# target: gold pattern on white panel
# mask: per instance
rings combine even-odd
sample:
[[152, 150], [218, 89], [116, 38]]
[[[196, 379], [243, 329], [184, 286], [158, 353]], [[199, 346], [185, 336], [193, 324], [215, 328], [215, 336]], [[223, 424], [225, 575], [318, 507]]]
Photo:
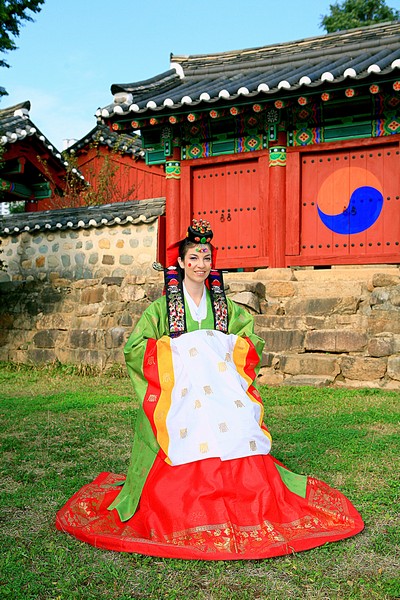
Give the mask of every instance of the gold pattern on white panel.
[[222, 433], [224, 433], [228, 431], [228, 427], [226, 423], [227, 422], [221, 422], [223, 423], [219, 423], [219, 431]]
[[189, 352], [189, 356], [192, 357], [193, 357], [197, 356], [198, 352], [197, 348], [195, 347], [191, 347], [193, 348], [190, 348], [188, 352]]
[[182, 388], [181, 392], [181, 396], [182, 398], [186, 396], [188, 392], [188, 388]]
[[194, 403], [194, 409], [198, 409], [201, 408], [202, 405], [200, 400], [198, 399], [196, 399]]
[[208, 453], [209, 449], [208, 442], [201, 442], [199, 446], [200, 453], [204, 454], [207, 453]]
[[244, 406], [243, 402], [239, 399], [234, 401], [237, 408], [239, 408], [244, 407]]
[[180, 438], [183, 439], [187, 437], [187, 428], [184, 428], [180, 429]]
[[203, 387], [205, 395], [210, 395], [212, 394], [212, 390], [211, 386], [207, 385]]
[[218, 371], [221, 372], [226, 372], [227, 370], [227, 366], [226, 362], [222, 361], [218, 363]]
[[256, 441], [252, 440], [249, 442], [250, 450], [254, 452], [255, 451], [257, 450], [257, 446]]

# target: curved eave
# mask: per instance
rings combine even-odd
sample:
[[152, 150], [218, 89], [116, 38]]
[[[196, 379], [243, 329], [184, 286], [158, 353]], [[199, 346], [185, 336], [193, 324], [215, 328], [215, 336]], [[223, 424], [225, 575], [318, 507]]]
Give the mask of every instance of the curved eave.
[[[191, 111], [197, 108], [204, 108], [217, 105], [229, 105], [239, 102], [240, 104], [245, 103], [249, 100], [256, 101], [263, 99], [272, 98], [279, 96], [287, 98], [297, 93], [312, 93], [319, 89], [333, 89], [339, 87], [352, 87], [356, 87], [369, 80], [374, 81], [381, 79], [391, 79], [396, 70], [400, 73], [399, 69], [390, 67], [378, 72], [368, 72], [368, 70], [358, 74], [354, 77], [341, 75], [330, 80], [320, 78], [309, 83], [294, 83], [289, 86], [282, 85], [283, 80], [278, 85], [271, 89], [265, 91], [256, 89], [245, 94], [239, 93], [231, 94], [228, 96], [215, 96], [207, 100], [198, 98], [193, 100], [189, 103], [184, 103], [180, 102], [168, 105], [162, 104], [155, 106], [141, 108], [138, 110], [132, 111], [130, 106], [125, 106], [123, 111], [119, 110], [108, 115], [111, 120], [118, 118], [131, 116], [133, 118], [138, 117], [142, 118], [156, 114], [158, 115], [163, 114], [167, 115], [173, 112]], [[115, 104], [106, 108], [108, 109], [115, 108]]]

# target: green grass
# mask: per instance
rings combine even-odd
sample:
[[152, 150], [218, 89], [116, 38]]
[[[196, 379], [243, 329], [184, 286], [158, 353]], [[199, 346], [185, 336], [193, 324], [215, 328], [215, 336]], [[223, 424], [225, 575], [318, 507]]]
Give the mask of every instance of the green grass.
[[129, 459], [137, 406], [132, 394], [130, 382], [118, 369], [109, 375], [81, 374], [75, 369], [63, 367], [30, 368], [0, 363], [0, 440], [2, 448], [0, 491], [0, 598], [24, 600], [115, 599], [265, 600], [282, 599], [400, 599], [399, 488], [399, 393], [373, 390], [343, 390], [281, 387], [261, 390], [265, 403], [265, 420], [273, 436], [273, 454], [294, 471], [319, 477], [347, 494], [364, 517], [366, 529], [356, 537], [299, 554], [267, 560], [214, 562], [170, 560], [96, 549], [56, 530], [54, 526], [55, 513], [75, 491], [102, 471], [125, 473]]

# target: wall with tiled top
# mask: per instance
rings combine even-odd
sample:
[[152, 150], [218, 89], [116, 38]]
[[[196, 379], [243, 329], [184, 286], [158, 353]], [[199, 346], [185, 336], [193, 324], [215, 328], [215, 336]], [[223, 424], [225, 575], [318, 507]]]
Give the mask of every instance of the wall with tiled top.
[[149, 276], [153, 275], [152, 263], [156, 260], [158, 227], [158, 220], [148, 223], [135, 224], [129, 223], [118, 225], [70, 230], [32, 231], [23, 231], [17, 235], [10, 235], [2, 238], [2, 259], [6, 264], [6, 271], [0, 271], [0, 281], [50, 281], [61, 278], [73, 281], [106, 277], [124, 277], [128, 275]]

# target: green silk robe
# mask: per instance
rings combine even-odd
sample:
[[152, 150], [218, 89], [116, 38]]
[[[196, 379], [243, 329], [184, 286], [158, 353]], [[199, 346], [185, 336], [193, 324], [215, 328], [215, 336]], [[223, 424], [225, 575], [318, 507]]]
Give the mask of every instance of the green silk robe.
[[[125, 521], [132, 517], [138, 505], [143, 487], [158, 452], [160, 448], [152, 430], [151, 425], [143, 409], [143, 400], [146, 394], [147, 382], [143, 374], [143, 363], [148, 339], [158, 339], [169, 334], [166, 304], [166, 297], [162, 296], [148, 307], [144, 312], [129, 338], [124, 350], [125, 358], [129, 375], [140, 403], [136, 422], [135, 433], [130, 464], [125, 482], [120, 493], [108, 509], [116, 508], [121, 520]], [[248, 312], [228, 298], [228, 333], [243, 337], [248, 337], [253, 344], [260, 358], [265, 342], [254, 333], [253, 318]], [[192, 319], [189, 309], [185, 301], [185, 308], [187, 331], [191, 332], [200, 329], [214, 329], [214, 321], [210, 296], [207, 289], [207, 316], [201, 323], [200, 328], [198, 322]]]

